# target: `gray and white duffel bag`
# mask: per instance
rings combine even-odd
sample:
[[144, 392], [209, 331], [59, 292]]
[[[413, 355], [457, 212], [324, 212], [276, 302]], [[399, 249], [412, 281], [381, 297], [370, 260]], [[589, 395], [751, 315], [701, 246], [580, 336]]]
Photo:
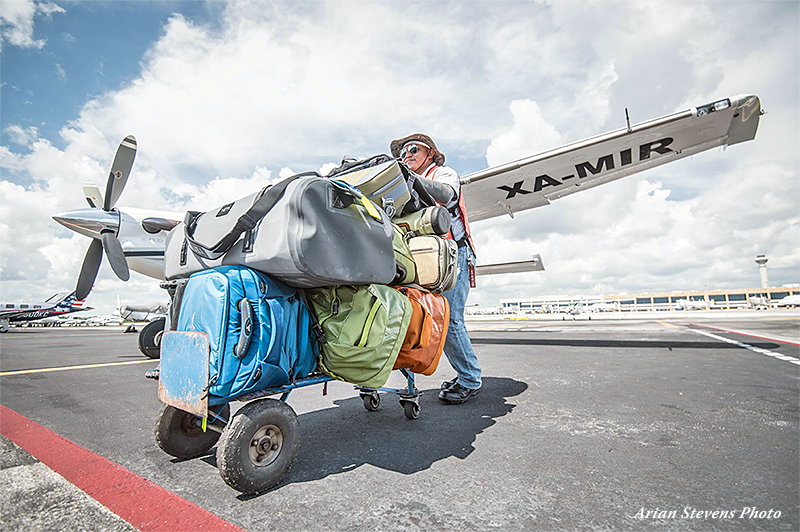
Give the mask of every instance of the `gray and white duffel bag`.
[[164, 273], [168, 280], [186, 277], [195, 272], [224, 265], [243, 265], [265, 273], [291, 286], [305, 288], [344, 284], [388, 284], [395, 278], [396, 268], [392, 243], [393, 229], [389, 217], [352, 186], [312, 174], [301, 174], [286, 179], [259, 192], [205, 213], [187, 212], [185, 220], [170, 231], [166, 244]]

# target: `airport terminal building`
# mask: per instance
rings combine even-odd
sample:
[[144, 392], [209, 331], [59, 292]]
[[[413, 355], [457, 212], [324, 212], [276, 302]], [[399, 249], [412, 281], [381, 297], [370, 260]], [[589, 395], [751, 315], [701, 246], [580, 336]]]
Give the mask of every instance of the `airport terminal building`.
[[632, 294], [567, 296], [563, 295], [508, 299], [500, 300], [499, 313], [504, 314], [527, 313], [552, 313], [565, 312], [581, 304], [586, 310], [631, 312], [642, 311], [659, 311], [680, 310], [690, 308], [703, 308], [728, 310], [742, 308], [752, 308], [772, 306], [785, 297], [791, 295], [800, 295], [800, 284], [794, 284], [789, 286], [766, 288], [683, 291]]

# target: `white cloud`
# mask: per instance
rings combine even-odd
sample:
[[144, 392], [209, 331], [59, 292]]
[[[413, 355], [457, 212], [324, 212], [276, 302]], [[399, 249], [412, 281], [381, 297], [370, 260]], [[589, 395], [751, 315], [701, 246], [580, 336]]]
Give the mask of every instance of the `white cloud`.
[[0, 47], [6, 42], [13, 46], [25, 48], [43, 48], [47, 40], [34, 38], [34, 19], [38, 13], [47, 17], [55, 13], [63, 13], [67, 11], [51, 1], [39, 2], [32, 0], [12, 0], [3, 2], [0, 12]]
[[11, 142], [24, 146], [29, 146], [32, 142], [32, 141], [38, 137], [38, 128], [31, 126], [24, 128], [16, 124], [8, 125], [4, 131], [10, 138]]
[[495, 137], [487, 149], [486, 161], [489, 166], [495, 166], [558, 147], [563, 141], [557, 130], [542, 117], [541, 110], [536, 102], [528, 100], [514, 100], [509, 106], [514, 122], [512, 130]]

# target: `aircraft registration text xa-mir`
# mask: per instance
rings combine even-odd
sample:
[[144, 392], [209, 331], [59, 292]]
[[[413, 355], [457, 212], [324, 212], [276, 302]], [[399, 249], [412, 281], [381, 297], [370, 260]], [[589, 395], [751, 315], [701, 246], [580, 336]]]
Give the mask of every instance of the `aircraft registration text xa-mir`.
[[[586, 178], [589, 174], [596, 175], [606, 171], [615, 169], [615, 154], [608, 154], [597, 159], [597, 162], [593, 165], [591, 161], [585, 161], [574, 165], [575, 172], [557, 179], [547, 174], [538, 175], [532, 178], [533, 184], [532, 190], [526, 190], [522, 187], [526, 184], [526, 180], [518, 181], [510, 186], [504, 185], [496, 187], [500, 190], [507, 192], [506, 199], [510, 199], [519, 194], [528, 194], [539, 191], [549, 186], [557, 186], [577, 176], [579, 179]], [[666, 137], [656, 141], [648, 142], [640, 145], [638, 149], [638, 162], [650, 159], [652, 153], [663, 155], [673, 151], [668, 147], [675, 139]], [[619, 152], [617, 156], [620, 168], [634, 163], [632, 147]]]

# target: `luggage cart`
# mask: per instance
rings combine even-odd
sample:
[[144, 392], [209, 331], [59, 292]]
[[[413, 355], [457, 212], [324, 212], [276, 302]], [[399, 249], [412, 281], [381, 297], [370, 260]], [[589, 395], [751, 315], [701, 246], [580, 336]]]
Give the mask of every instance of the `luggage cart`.
[[[293, 389], [326, 383], [335, 379], [318, 373], [287, 385], [270, 388], [228, 399], [209, 395], [209, 342], [205, 333], [169, 331], [163, 335], [158, 397], [163, 404], [154, 427], [154, 437], [159, 447], [169, 455], [182, 459], [201, 457], [217, 443], [216, 459], [220, 475], [229, 486], [246, 494], [263, 492], [277, 485], [289, 470], [299, 451], [300, 433], [297, 415], [285, 401]], [[380, 407], [380, 391], [398, 394], [406, 418], [415, 420], [420, 414], [419, 397], [422, 393], [416, 388], [413, 373], [400, 369], [408, 381], [405, 389], [386, 388], [374, 389], [356, 386], [367, 410], [374, 411]], [[230, 405], [233, 401], [247, 402], [232, 418]], [[280, 399], [271, 398], [280, 394]]]

